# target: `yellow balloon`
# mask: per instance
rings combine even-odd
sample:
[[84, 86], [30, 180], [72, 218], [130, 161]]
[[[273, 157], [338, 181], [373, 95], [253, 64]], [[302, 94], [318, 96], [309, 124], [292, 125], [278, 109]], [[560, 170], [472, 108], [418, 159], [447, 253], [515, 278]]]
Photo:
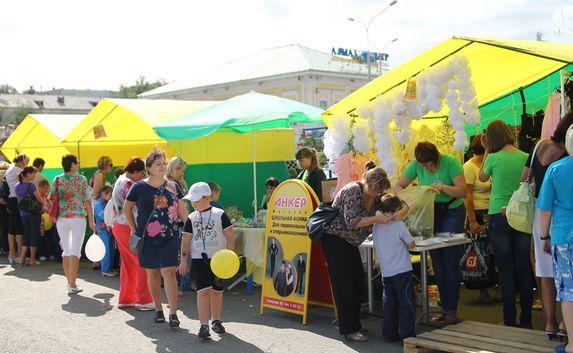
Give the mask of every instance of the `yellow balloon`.
[[42, 219], [44, 227], [44, 230], [49, 230], [53, 228], [53, 223], [49, 215], [50, 214], [45, 213], [43, 214], [42, 215]]
[[231, 250], [227, 249], [223, 249], [216, 252], [213, 256], [210, 263], [211, 268], [215, 276], [222, 279], [227, 279], [231, 278], [236, 275], [239, 269], [240, 263], [239, 258], [236, 253]]

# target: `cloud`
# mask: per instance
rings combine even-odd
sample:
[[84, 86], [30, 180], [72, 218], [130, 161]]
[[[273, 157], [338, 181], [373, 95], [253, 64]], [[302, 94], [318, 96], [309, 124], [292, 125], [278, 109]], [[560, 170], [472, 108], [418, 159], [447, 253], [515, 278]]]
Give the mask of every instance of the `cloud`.
[[[142, 74], [151, 79], [184, 80], [204, 73], [222, 64], [264, 48], [296, 43], [327, 51], [334, 46], [366, 49], [366, 33], [361, 25], [347, 21], [349, 16], [366, 21], [383, 8], [387, 1], [363, 0], [241, 0], [198, 1], [168, 0], [162, 2], [126, 0], [121, 1], [101, 0], [95, 3], [67, 0], [6, 2], [0, 20], [0, 41], [4, 50], [0, 60], [0, 80], [22, 89], [30, 85], [45, 89], [56, 87], [117, 89], [121, 83], [131, 83]], [[479, 2], [452, 0], [400, 0], [373, 23], [370, 30], [371, 48], [382, 48], [396, 36], [400, 39], [386, 49], [390, 54], [390, 62], [393, 67], [453, 35], [505, 38], [535, 39], [535, 32], [542, 31], [545, 39], [573, 42], [573, 36], [555, 37], [555, 19], [563, 3], [552, 0], [483, 0]], [[565, 6], [567, 18], [571, 18], [570, 6]], [[568, 25], [573, 27], [573, 18]]]

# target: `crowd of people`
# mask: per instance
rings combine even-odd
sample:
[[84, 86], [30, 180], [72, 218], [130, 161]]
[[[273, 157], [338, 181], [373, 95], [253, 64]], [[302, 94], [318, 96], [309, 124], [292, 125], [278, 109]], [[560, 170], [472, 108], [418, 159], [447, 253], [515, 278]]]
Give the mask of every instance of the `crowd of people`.
[[[112, 158], [103, 155], [97, 162], [97, 169], [89, 180], [81, 173], [78, 158], [73, 154], [63, 155], [61, 163], [63, 172], [50, 182], [42, 173], [45, 163], [43, 159], [37, 157], [29, 167], [29, 158], [23, 154], [16, 156], [11, 164], [4, 165], [0, 191], [1, 251], [8, 253], [9, 263], [15, 268], [38, 265], [43, 261], [51, 260], [62, 263], [69, 295], [76, 295], [84, 290], [77, 284], [79, 266], [87, 228], [99, 236], [107, 249], [101, 262], [92, 264], [105, 277], [119, 276], [119, 293], [117, 307], [124, 309], [133, 307], [139, 310], [155, 312], [154, 322], [161, 323], [166, 321], [161, 300], [161, 285], [165, 288], [169, 309], [168, 322], [171, 327], [179, 326], [177, 301], [187, 283], [197, 292], [197, 305], [201, 324], [198, 336], [203, 339], [210, 337], [209, 321], [214, 332], [221, 334], [225, 332], [221, 317], [223, 301], [223, 282], [213, 274], [209, 265], [211, 258], [216, 251], [225, 248], [234, 249], [235, 238], [231, 222], [219, 199], [223, 188], [215, 182], [200, 182], [188, 187], [185, 178], [186, 164], [179, 156], [167, 160], [164, 151], [154, 150], [144, 159], [134, 156], [121, 168], [114, 169]], [[303, 147], [297, 155], [301, 169], [300, 179], [310, 183], [319, 195], [324, 173], [318, 166], [316, 151]], [[274, 189], [281, 183], [276, 177], [270, 177], [265, 181], [266, 192], [260, 208], [265, 209]], [[139, 250], [133, 247], [134, 237], [140, 238], [143, 245]]]
[[[321, 241], [326, 258], [338, 315], [339, 333], [352, 341], [367, 341], [366, 331], [359, 322], [364, 274], [362, 261], [358, 247], [372, 234], [383, 277], [384, 322], [383, 327], [384, 340], [390, 342], [414, 336], [415, 306], [411, 261], [408, 250], [416, 244], [402, 220], [409, 207], [396, 196], [411, 183], [427, 187], [436, 194], [434, 208], [434, 231], [437, 236], [464, 232], [474, 234], [491, 245], [494, 261], [491, 265], [498, 272], [503, 306], [503, 321], [505, 325], [532, 328], [533, 284], [536, 275], [541, 296], [547, 334], [550, 340], [557, 336], [568, 337], [573, 343], [573, 269], [570, 264], [572, 259], [573, 185], [568, 173], [573, 163], [566, 150], [572, 143], [573, 112], [561, 119], [551, 139], [542, 140], [530, 156], [515, 147], [514, 135], [506, 123], [496, 119], [488, 125], [483, 135], [473, 136], [470, 147], [471, 155], [463, 166], [455, 156], [440, 152], [431, 142], [419, 142], [414, 151], [415, 159], [406, 169], [396, 184], [392, 186], [386, 172], [370, 162], [361, 180], [347, 184], [334, 196], [333, 205], [342, 211], [332, 222]], [[464, 246], [451, 246], [430, 252], [436, 282], [439, 292], [440, 312], [431, 319], [447, 325], [459, 323], [458, 310], [461, 280], [460, 260]], [[539, 198], [534, 219], [533, 235], [517, 231], [508, 224], [505, 208], [523, 180], [535, 183], [535, 196]], [[562, 301], [563, 322], [557, 322], [556, 301]], [[486, 286], [480, 290], [480, 298], [490, 300]], [[519, 322], [517, 314], [517, 293], [519, 293]], [[561, 351], [572, 351], [569, 346], [560, 346]]]
[[[498, 119], [489, 124], [484, 133], [473, 137], [469, 150], [471, 154], [463, 165], [456, 157], [439, 151], [431, 142], [418, 142], [414, 152], [415, 160], [408, 166], [396, 184], [392, 186], [385, 170], [370, 163], [360, 181], [350, 182], [336, 194], [332, 203], [342, 211], [330, 224], [322, 243], [338, 313], [338, 332], [350, 341], [367, 341], [366, 331], [360, 323], [360, 314], [364, 272], [359, 246], [372, 233], [383, 276], [384, 312], [383, 337], [389, 342], [415, 336], [415, 308], [412, 267], [408, 250], [416, 245], [403, 220], [409, 207], [396, 196], [411, 183], [427, 187], [435, 193], [434, 214], [434, 231], [437, 235], [467, 232], [478, 236], [492, 248], [495, 270], [499, 273], [504, 325], [532, 328], [533, 284], [537, 276], [548, 338], [573, 334], [573, 318], [573, 284], [571, 223], [573, 219], [573, 185], [568, 173], [573, 170], [570, 139], [565, 138], [573, 123], [573, 113], [568, 113], [559, 123], [551, 139], [541, 140], [530, 156], [516, 148], [512, 130]], [[210, 259], [218, 249], [233, 249], [235, 240], [231, 222], [219, 200], [222, 187], [214, 182], [200, 182], [188, 187], [185, 178], [186, 163], [178, 156], [168, 160], [163, 151], [154, 150], [144, 159], [134, 157], [115, 171], [113, 184], [108, 183], [114, 166], [110, 157], [101, 157], [90, 182], [79, 171], [79, 161], [75, 155], [62, 156], [63, 172], [50, 183], [42, 174], [45, 162], [38, 157], [30, 167], [27, 155], [19, 155], [6, 167], [0, 190], [0, 211], [2, 251], [7, 251], [10, 264], [15, 267], [39, 265], [38, 259], [61, 261], [67, 281], [67, 292], [72, 295], [83, 290], [76, 284], [82, 247], [87, 227], [100, 236], [107, 248], [101, 263], [102, 276], [114, 277], [119, 262], [120, 285], [118, 307], [154, 311], [156, 323], [166, 322], [161, 301], [161, 287], [163, 283], [169, 304], [168, 325], [179, 326], [177, 315], [178, 287], [191, 272], [196, 291], [200, 323], [199, 338], [210, 338], [210, 329], [219, 334], [226, 332], [222, 322], [223, 285], [210, 269]], [[459, 266], [464, 246], [451, 246], [430, 252], [440, 300], [440, 312], [431, 319], [446, 324], [457, 324], [461, 279]], [[532, 235], [516, 230], [509, 225], [505, 211], [511, 197], [522, 181], [533, 181], [538, 199]], [[298, 178], [308, 183], [320, 199], [322, 183], [326, 178], [313, 149], [303, 148], [295, 154], [302, 171]], [[266, 193], [260, 205], [264, 210], [280, 181], [272, 176], [265, 181]], [[557, 319], [557, 301], [562, 302], [563, 322]], [[488, 287], [482, 287], [479, 298], [489, 300]], [[134, 237], [140, 240], [142, 247], [134, 247]], [[517, 313], [517, 292], [519, 296], [519, 321]]]

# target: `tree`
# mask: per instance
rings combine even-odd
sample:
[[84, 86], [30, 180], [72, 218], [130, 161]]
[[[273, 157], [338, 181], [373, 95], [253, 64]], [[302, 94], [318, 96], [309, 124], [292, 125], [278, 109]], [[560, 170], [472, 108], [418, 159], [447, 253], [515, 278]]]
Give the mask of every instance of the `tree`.
[[28, 89], [23, 92], [25, 94], [36, 94], [36, 91], [32, 85], [30, 85]]
[[0, 94], [17, 94], [18, 92], [14, 87], [8, 84], [0, 84]]
[[160, 79], [154, 82], [150, 82], [146, 80], [145, 76], [140, 76], [136, 81], [134, 85], [128, 86], [122, 84], [119, 90], [119, 94], [121, 98], [137, 98], [138, 95], [142, 93], [161, 86], [166, 84], [166, 80]]
[[11, 124], [18, 125], [22, 122], [27, 115], [33, 112], [33, 109], [26, 107], [18, 107], [20, 108], [16, 108], [14, 112], [12, 117]]

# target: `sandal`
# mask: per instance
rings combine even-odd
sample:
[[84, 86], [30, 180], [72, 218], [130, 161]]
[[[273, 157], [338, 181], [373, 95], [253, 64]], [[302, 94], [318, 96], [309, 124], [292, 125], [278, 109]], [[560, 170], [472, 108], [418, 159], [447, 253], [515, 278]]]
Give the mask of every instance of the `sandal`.
[[548, 337], [549, 341], [553, 341], [553, 339], [555, 339], [559, 338], [558, 333], [558, 331], [554, 330], [545, 330], [546, 334]]
[[180, 322], [176, 314], [170, 314], [169, 317], [169, 326], [172, 327], [179, 327], [180, 323]]
[[155, 322], [157, 323], [161, 323], [165, 322], [165, 319], [163, 311], [156, 311], [155, 314]]

